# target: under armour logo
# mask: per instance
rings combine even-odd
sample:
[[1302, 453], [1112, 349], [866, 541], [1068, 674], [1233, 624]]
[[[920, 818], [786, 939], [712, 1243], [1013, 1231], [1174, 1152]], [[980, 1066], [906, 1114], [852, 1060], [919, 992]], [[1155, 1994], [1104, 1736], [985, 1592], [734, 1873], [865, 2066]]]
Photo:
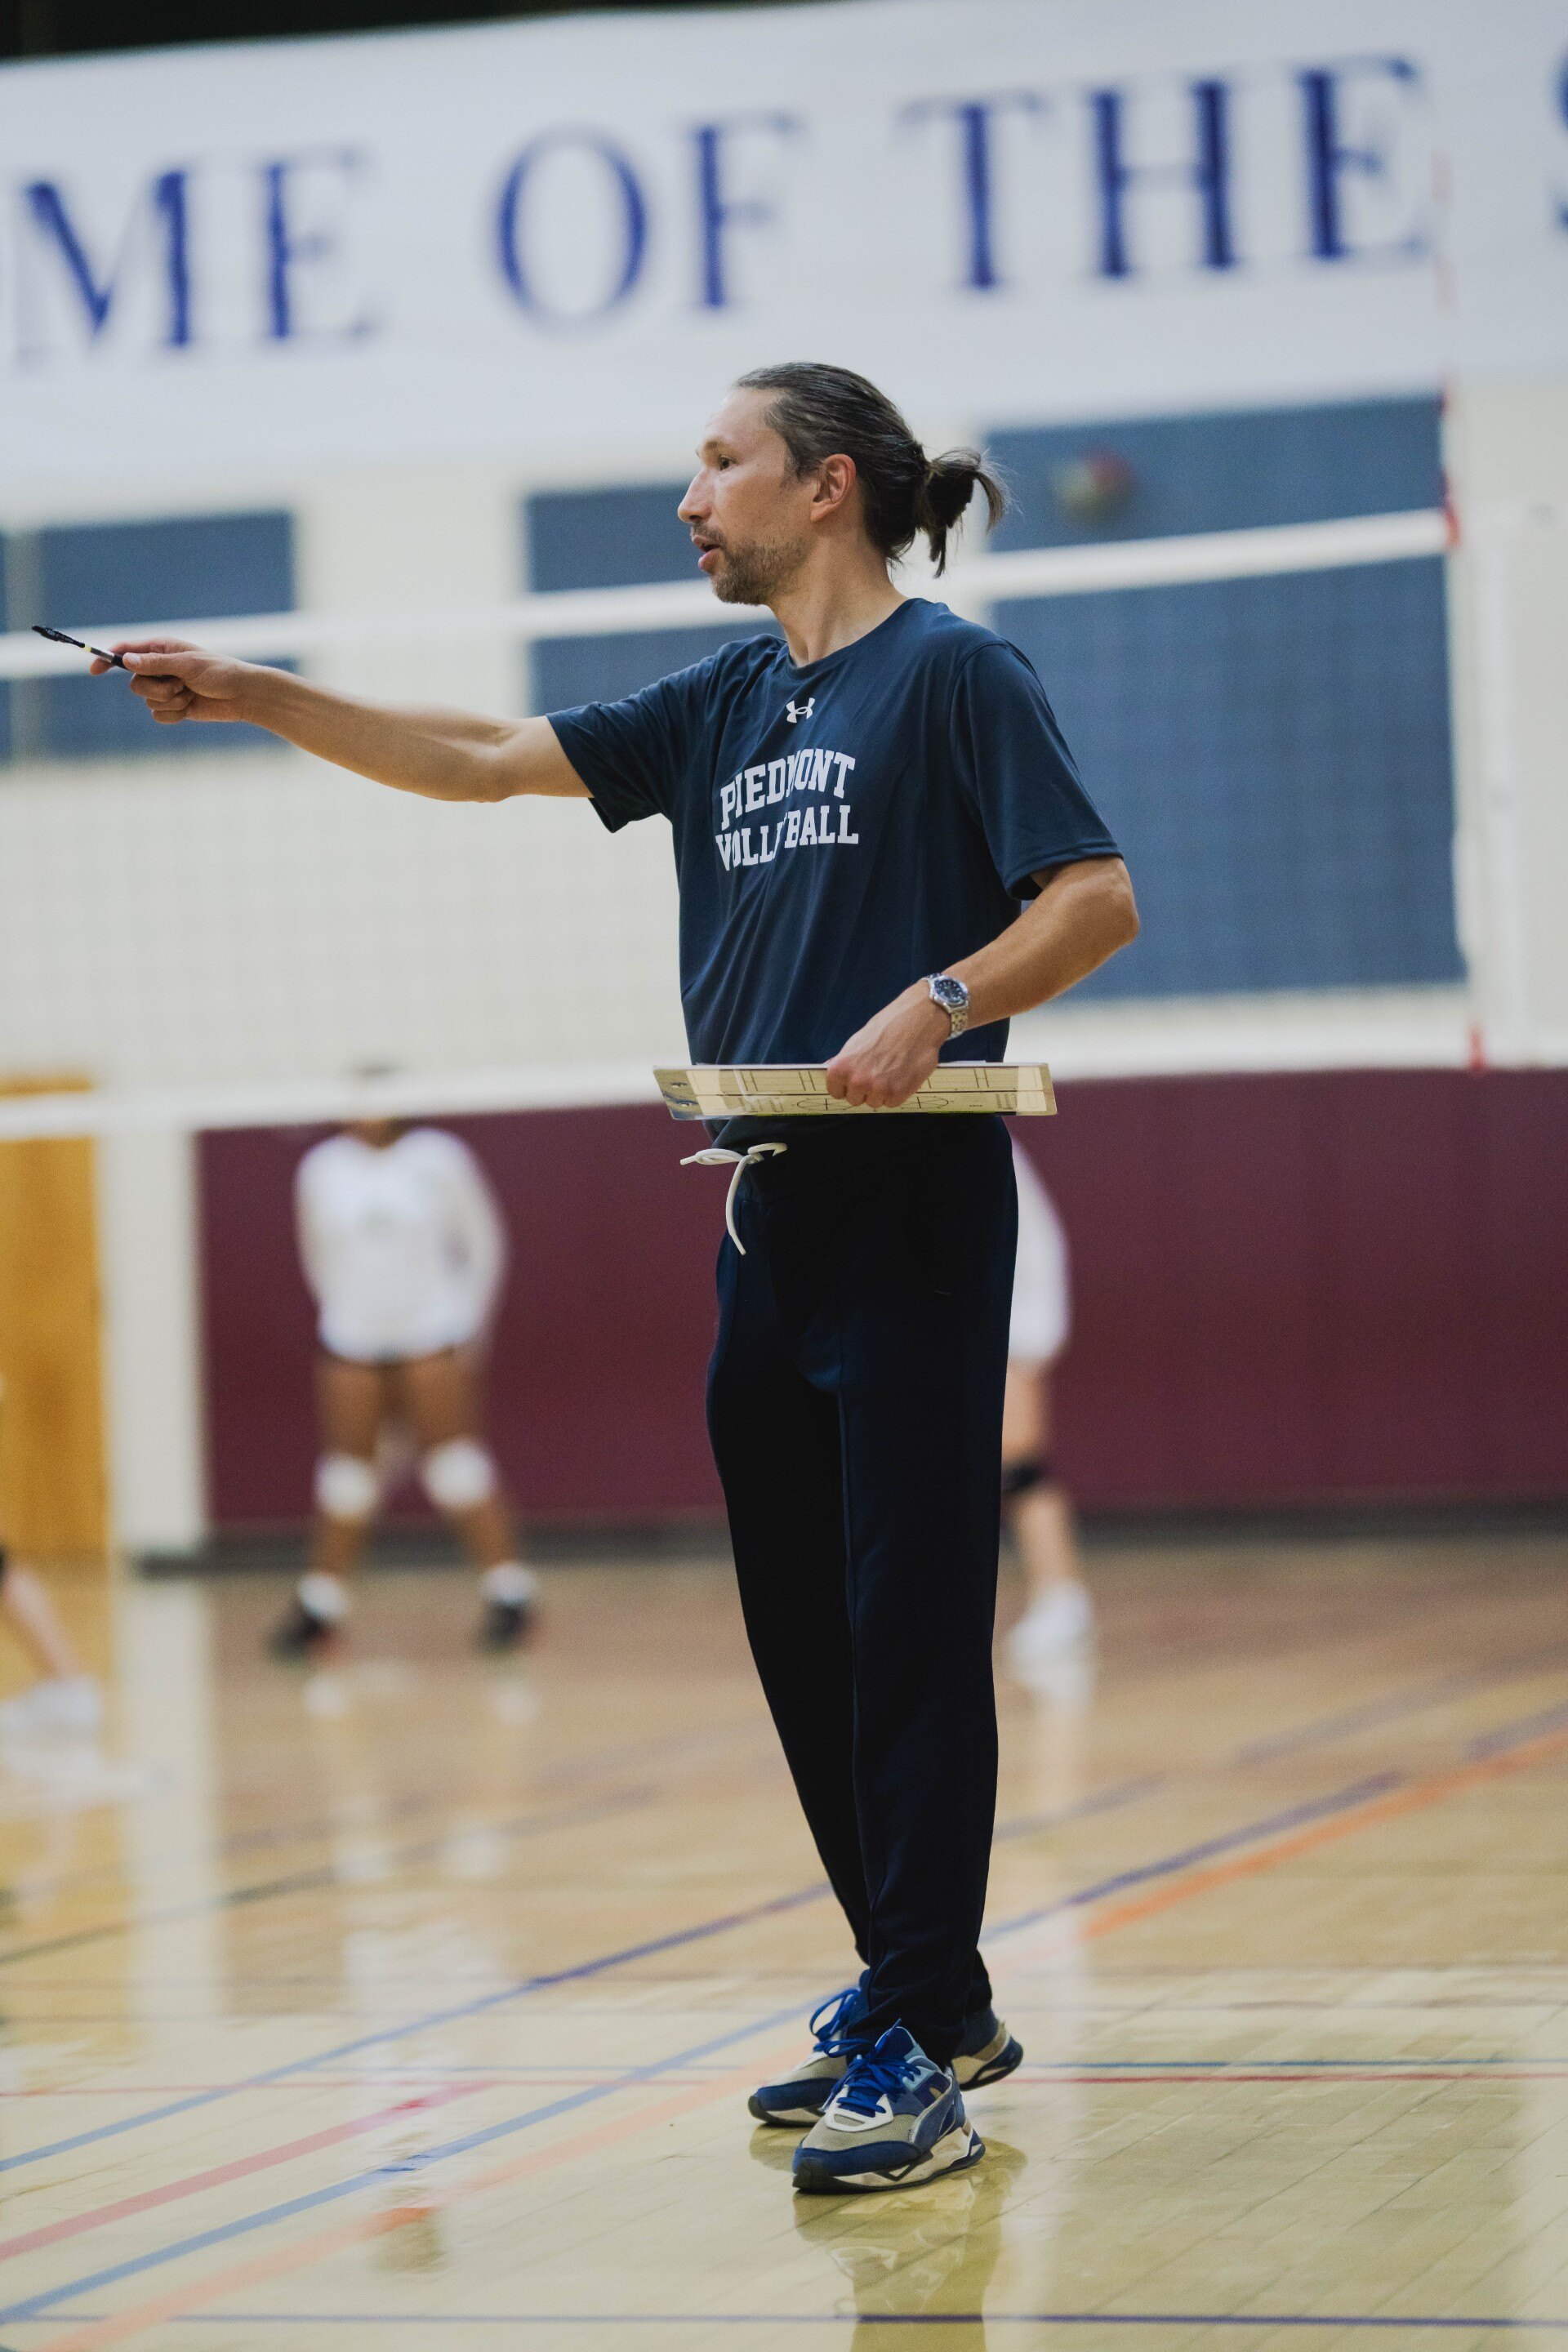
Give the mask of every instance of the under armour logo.
[[792, 698], [787, 704], [785, 716], [789, 723], [794, 724], [804, 719], [808, 719], [812, 716], [815, 707], [815, 698], [809, 698], [798, 706]]

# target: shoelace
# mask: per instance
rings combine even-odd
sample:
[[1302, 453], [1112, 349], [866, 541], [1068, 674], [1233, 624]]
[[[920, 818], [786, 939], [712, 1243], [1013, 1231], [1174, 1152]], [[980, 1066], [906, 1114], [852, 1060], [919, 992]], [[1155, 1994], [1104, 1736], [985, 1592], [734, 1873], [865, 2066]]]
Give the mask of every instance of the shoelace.
[[868, 2116], [874, 2116], [884, 2095], [890, 2101], [913, 2077], [919, 2063], [912, 2058], [892, 2057], [879, 2058], [869, 2052], [852, 2063], [836, 2095], [835, 2103]]
[[856, 1984], [824, 2001], [811, 2015], [810, 2025], [816, 2046], [823, 2054], [829, 2056], [852, 2056], [865, 2047], [859, 2038], [842, 2032], [845, 2020], [859, 1998], [861, 1989]]
[[722, 1147], [711, 1147], [684, 1159], [679, 1164], [701, 1166], [730, 1165], [733, 1171], [725, 1203], [725, 1219], [728, 1234], [741, 1255], [747, 1254], [734, 1223], [733, 1210], [738, 1188], [748, 1169], [760, 1164], [768, 1158], [784, 1153], [789, 1147], [782, 1142], [764, 1141], [754, 1144], [743, 1153]]

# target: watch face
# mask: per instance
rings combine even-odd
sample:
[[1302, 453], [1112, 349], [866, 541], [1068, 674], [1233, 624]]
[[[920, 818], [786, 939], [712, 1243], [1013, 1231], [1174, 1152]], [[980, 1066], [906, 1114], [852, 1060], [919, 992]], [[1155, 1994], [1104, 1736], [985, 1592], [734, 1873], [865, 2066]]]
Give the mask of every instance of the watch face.
[[968, 993], [963, 983], [948, 976], [938, 976], [931, 983], [932, 992], [950, 1012], [962, 1011], [967, 1006]]

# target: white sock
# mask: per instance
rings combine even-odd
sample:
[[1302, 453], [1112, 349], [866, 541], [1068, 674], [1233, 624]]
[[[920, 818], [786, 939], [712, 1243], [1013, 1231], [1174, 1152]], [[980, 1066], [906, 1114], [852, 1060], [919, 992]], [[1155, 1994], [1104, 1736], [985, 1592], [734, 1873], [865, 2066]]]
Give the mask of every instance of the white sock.
[[539, 1581], [537, 1570], [517, 1560], [507, 1560], [493, 1566], [484, 1572], [480, 1581], [480, 1591], [486, 1601], [513, 1608], [523, 1608], [537, 1597]]
[[309, 1614], [325, 1623], [337, 1624], [350, 1612], [351, 1598], [347, 1585], [342, 1578], [328, 1571], [310, 1571], [300, 1579], [297, 1588], [299, 1601]]

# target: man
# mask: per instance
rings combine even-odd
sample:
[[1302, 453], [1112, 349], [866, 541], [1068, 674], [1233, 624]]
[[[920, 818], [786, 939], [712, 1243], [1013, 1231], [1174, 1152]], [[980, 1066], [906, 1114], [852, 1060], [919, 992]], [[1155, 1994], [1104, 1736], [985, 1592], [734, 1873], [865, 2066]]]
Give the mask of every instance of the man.
[[[713, 415], [680, 513], [720, 600], [771, 606], [784, 635], [740, 641], [625, 701], [516, 722], [373, 707], [273, 672], [161, 643], [132, 656], [135, 687], [161, 722], [247, 719], [363, 775], [437, 799], [498, 801], [521, 792], [589, 798], [609, 829], [658, 812], [671, 819], [681, 891], [681, 992], [695, 1060], [825, 1063], [830, 1092], [852, 1105], [896, 1110], [949, 1055], [999, 1059], [1009, 1016], [1067, 989], [1136, 934], [1131, 887], [1114, 845], [1081, 788], [1037, 677], [1014, 647], [892, 584], [888, 564], [922, 532], [938, 562], [977, 488], [996, 518], [1002, 494], [973, 452], [928, 460], [895, 406], [862, 378], [827, 365], [793, 363], [744, 376]], [[960, 2084], [999, 2078], [1022, 2054], [995, 2016], [978, 1945], [992, 1831], [996, 1756], [991, 1651], [1000, 1507], [1000, 1444], [1016, 1219], [1010, 1147], [998, 1119], [731, 1121], [735, 1236], [721, 1248], [709, 1413], [752, 1651], [811, 1828], [866, 1967], [861, 1981], [818, 2011], [816, 2052], [793, 2078], [758, 2090], [754, 2114], [813, 2125], [795, 2155], [795, 2185], [812, 2191], [906, 2187], [979, 2160]]]

